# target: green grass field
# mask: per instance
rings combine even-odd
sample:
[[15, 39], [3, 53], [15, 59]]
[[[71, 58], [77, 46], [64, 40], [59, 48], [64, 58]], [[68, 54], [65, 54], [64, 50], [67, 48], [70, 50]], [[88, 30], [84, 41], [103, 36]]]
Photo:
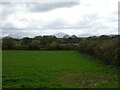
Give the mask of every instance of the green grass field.
[[3, 51], [3, 77], [2, 75], [3, 81], [3, 88], [12, 88], [10, 87], [17, 88], [86, 88], [84, 87], [93, 88], [114, 88], [118, 87], [117, 69], [106, 66], [103, 65], [99, 63], [94, 59], [90, 57], [79, 53], [80, 52], [74, 51]]

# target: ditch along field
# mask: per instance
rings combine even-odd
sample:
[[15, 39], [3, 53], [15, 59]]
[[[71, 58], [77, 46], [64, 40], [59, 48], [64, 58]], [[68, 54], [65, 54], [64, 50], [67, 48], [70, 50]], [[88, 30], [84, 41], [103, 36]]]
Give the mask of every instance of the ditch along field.
[[81, 54], [79, 52], [75, 51], [18, 51], [6, 50], [8, 51], [3, 51], [3, 62], [2, 60], [3, 68], [3, 73], [2, 77], [3, 81], [3, 88], [116, 88], [118, 87], [118, 83], [117, 70], [115, 67], [105, 66], [99, 63], [93, 58], [92, 57]]

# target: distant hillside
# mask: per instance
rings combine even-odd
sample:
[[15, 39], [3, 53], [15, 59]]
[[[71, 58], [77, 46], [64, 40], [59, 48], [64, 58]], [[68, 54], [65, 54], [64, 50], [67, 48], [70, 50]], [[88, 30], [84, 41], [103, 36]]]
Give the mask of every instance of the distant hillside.
[[54, 34], [57, 38], [62, 38], [66, 35], [68, 35], [68, 34], [61, 32]]
[[16, 38], [20, 39], [24, 37], [34, 37], [35, 35], [28, 32], [20, 32], [18, 33], [11, 33], [7, 35], [6, 36], [14, 38]]
[[83, 38], [89, 37], [94, 35], [86, 33], [85, 34], [81, 34], [77, 36]]

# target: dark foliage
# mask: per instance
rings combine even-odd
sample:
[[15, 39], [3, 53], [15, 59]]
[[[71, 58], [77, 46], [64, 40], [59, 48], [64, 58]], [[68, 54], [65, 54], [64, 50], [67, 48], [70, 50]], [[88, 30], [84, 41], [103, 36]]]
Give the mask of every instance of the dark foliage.
[[97, 58], [103, 62], [108, 65], [115, 65], [119, 66], [119, 61], [120, 63], [119, 59], [120, 55], [120, 42], [119, 44], [120, 40], [120, 36], [113, 36], [115, 37], [111, 36], [113, 37], [107, 36], [102, 36], [98, 37], [90, 37], [81, 41], [79, 44], [79, 51], [93, 56]]
[[120, 56], [120, 35], [109, 36], [103, 35], [98, 37], [94, 36], [86, 38], [78, 38], [77, 36], [73, 35], [71, 36], [64, 36], [64, 38], [58, 38], [54, 36], [37, 36], [33, 38], [26, 37], [22, 39], [15, 39], [10, 37], [6, 37], [2, 38], [2, 49], [4, 50], [8, 49], [13, 50], [13, 49], [22, 50], [79, 50], [79, 52], [85, 53], [93, 56], [97, 58], [103, 62], [108, 65], [115, 65], [119, 66], [120, 62], [119, 60]]

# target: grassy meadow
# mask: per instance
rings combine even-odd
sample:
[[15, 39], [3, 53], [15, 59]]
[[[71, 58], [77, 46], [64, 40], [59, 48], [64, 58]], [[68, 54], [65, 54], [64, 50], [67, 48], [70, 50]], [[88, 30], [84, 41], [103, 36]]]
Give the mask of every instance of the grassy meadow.
[[114, 67], [105, 66], [103, 65], [93, 58], [89, 56], [78, 53], [80, 52], [74, 51], [23, 51], [5, 50], [7, 51], [3, 51], [3, 62], [2, 60], [3, 68], [3, 77], [2, 75], [3, 81], [3, 88], [114, 88], [118, 87], [118, 80], [117, 73], [117, 69]]

